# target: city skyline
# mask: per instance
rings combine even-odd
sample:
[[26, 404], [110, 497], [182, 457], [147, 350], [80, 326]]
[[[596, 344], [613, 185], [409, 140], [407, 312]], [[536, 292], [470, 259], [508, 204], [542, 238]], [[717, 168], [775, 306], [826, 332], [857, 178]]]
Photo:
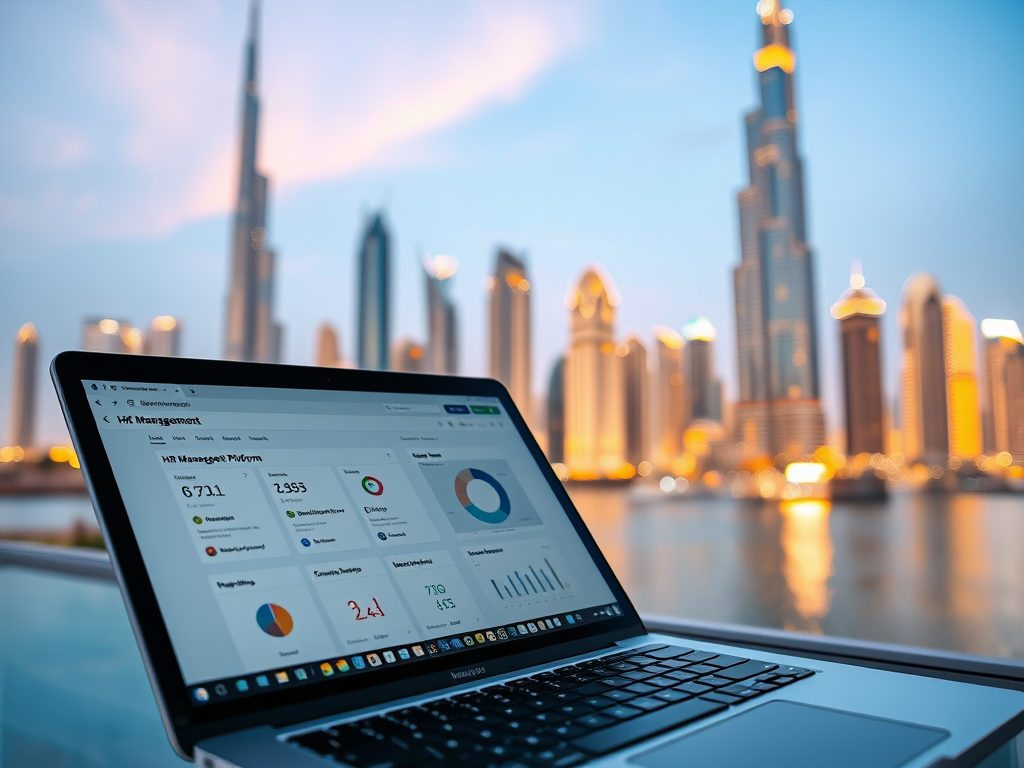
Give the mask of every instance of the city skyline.
[[[653, 51], [681, 51], [690, 61], [701, 60], [717, 92], [714, 98], [694, 89], [693, 82], [685, 77], [652, 87], [657, 94], [680, 93], [691, 107], [727, 127], [724, 140], [703, 153], [714, 159], [714, 179], [691, 161], [679, 165], [682, 155], [675, 155], [662, 170], [643, 163], [634, 175], [623, 177], [618, 159], [604, 151], [604, 172], [621, 181], [644, 181], [640, 187], [631, 182], [624, 187], [637, 202], [621, 209], [622, 215], [608, 216], [609, 208], [593, 207], [588, 219], [581, 218], [573, 198], [578, 196], [580, 204], [589, 205], [586, 191], [577, 183], [568, 187], [556, 184], [553, 193], [571, 204], [552, 211], [560, 220], [555, 228], [552, 216], [530, 216], [532, 222], [519, 234], [501, 222], [523, 220], [522, 206], [508, 208], [507, 197], [496, 188], [483, 197], [489, 208], [505, 206], [512, 215], [497, 219], [489, 213], [481, 218], [479, 205], [462, 206], [459, 218], [435, 205], [420, 205], [421, 188], [428, 181], [437, 200], [460, 200], [453, 184], [468, 180], [466, 173], [441, 165], [437, 170], [427, 167], [417, 171], [360, 171], [339, 188], [346, 191], [326, 210], [312, 198], [294, 192], [276, 195], [273, 226], [274, 240], [284, 247], [280, 286], [281, 314], [288, 325], [287, 361], [303, 363], [313, 361], [314, 329], [326, 319], [339, 328], [344, 350], [352, 350], [354, 334], [348, 301], [334, 301], [334, 296], [352, 297], [352, 243], [357, 241], [360, 200], [387, 198], [387, 189], [395, 190], [387, 209], [396, 231], [396, 306], [402, 307], [397, 319], [399, 335], [423, 335], [413, 332], [423, 316], [422, 282], [416, 281], [409, 264], [419, 262], [411, 246], [418, 241], [432, 250], [457, 254], [463, 264], [456, 296], [465, 315], [460, 346], [466, 356], [465, 373], [486, 373], [485, 340], [478, 335], [486, 302], [477, 287], [483, 276], [490, 273], [490, 260], [495, 242], [514, 242], [530, 249], [536, 309], [552, 332], [535, 335], [534, 393], [541, 391], [555, 356], [565, 346], [566, 332], [558, 316], [560, 298], [576, 272], [589, 261], [600, 261], [613, 273], [625, 299], [619, 309], [620, 327], [626, 332], [661, 323], [677, 328], [695, 314], [707, 315], [719, 329], [722, 352], [718, 356], [727, 395], [735, 398], [732, 346], [733, 333], [729, 316], [727, 265], [734, 261], [735, 217], [728, 199], [741, 183], [737, 159], [741, 136], [738, 131], [740, 110], [751, 102], [750, 33], [758, 19], [747, 6], [715, 18], [700, 15], [703, 11], [691, 7], [665, 17], [666, 31], [678, 30], [679, 18], [714, 31], [713, 39], [722, 52], [692, 44], [680, 45], [679, 34], [656, 36]], [[960, 208], [958, 221], [947, 220], [940, 243], [921, 223], [919, 207], [929, 195], [906, 194], [906, 185], [912, 177], [916, 149], [925, 150], [960, 118], [956, 115], [908, 153], [906, 145], [899, 144], [903, 164], [892, 165], [902, 201], [900, 226], [870, 216], [874, 228], [870, 238], [846, 237], [843, 242], [836, 241], [835, 196], [828, 186], [843, 178], [843, 218], [864, 216], [859, 175], [836, 173], [839, 156], [833, 147], [841, 146], [861, 164], [871, 159], [857, 153], [857, 145], [834, 140], [823, 144], [826, 136], [838, 136], [836, 117], [822, 111], [822, 95], [843, 91], [845, 72], [837, 58], [822, 57], [822, 51], [830, 45], [842, 45], [845, 39], [830, 32], [825, 11], [812, 5], [795, 8], [801, 34], [798, 44], [802, 72], [799, 85], [805, 155], [809, 158], [809, 201], [812, 214], [811, 236], [819, 252], [828, 256], [823, 260], [818, 294], [833, 297], [846, 282], [846, 271], [851, 255], [863, 258], [878, 293], [893, 304], [904, 279], [916, 267], [926, 266], [979, 317], [1013, 317], [1014, 306], [1007, 289], [1019, 264], [997, 254], [1007, 252], [990, 241], [994, 233], [1006, 241], [1018, 229], [999, 211], [1012, 209], [1017, 196], [999, 193], [1002, 175], [992, 175], [984, 163], [974, 166], [996, 181], [981, 196], [994, 218], [990, 227], [969, 202]], [[8, 323], [14, 332], [25, 320], [37, 318], [44, 342], [40, 354], [46, 359], [61, 348], [78, 346], [77, 328], [83, 316], [101, 312], [104, 316], [140, 318], [166, 313], [186, 320], [189, 332], [184, 339], [184, 354], [219, 356], [216, 342], [207, 350], [208, 329], [221, 327], [224, 289], [224, 234], [229, 228], [219, 219], [209, 219], [209, 224], [195, 225], [172, 233], [160, 241], [130, 240], [122, 244], [105, 242], [98, 254], [90, 230], [76, 229], [75, 253], [89, 272], [83, 274], [76, 265], [48, 272], [58, 306], [41, 317], [25, 310], [24, 297], [43, 296], [35, 287], [35, 280], [21, 263], [8, 264], [14, 284], [26, 286], [0, 311], [12, 314]], [[612, 40], [629, 40], [598, 30], [580, 52], [559, 60], [546, 74], [505, 106], [478, 113], [478, 117], [464, 121], [469, 139], [494, 122], [487, 114], [506, 120], [537, 109], [537, 98], [553, 87], [551, 78], [570, 76], [585, 62], [595, 62]], [[128, 254], [148, 253], [147, 293], [133, 296], [122, 291], [108, 294], [121, 279], [112, 281], [109, 289], [97, 283], [88, 304], [58, 323], [61, 313], [71, 311], [80, 300], [66, 297], [66, 286], [82, 285], [86, 274], [119, 274], [133, 262], [116, 260]], [[981, 260], [1004, 278], [989, 285], [971, 284], [969, 272], [949, 259], [949, 248], [956, 248], [960, 221], [971, 231], [971, 246], [986, 254]], [[880, 51], [881, 61], [861, 62], [868, 70], [857, 74], [872, 85], [874, 106], [885, 105], [888, 91], [882, 69], [898, 70], [913, 59], [915, 42], [909, 39], [901, 59], [893, 59], [884, 44]], [[1004, 108], [1003, 101], [970, 102], [971, 118], [987, 126], [986, 143], [1004, 153], [1003, 167], [1013, 168], [1020, 152], [1006, 156], [998, 127], [1004, 123], [989, 116], [993, 107]], [[897, 9], [888, 14], [886, 29], [879, 31], [883, 40], [892, 38], [910, 20], [942, 38], [946, 31], [938, 15]], [[894, 399], [900, 340], [893, 315], [882, 319], [886, 352], [886, 403]], [[281, 80], [280, 52], [272, 64], [264, 67], [268, 87], [261, 86], [261, 97], [268, 108], [260, 119], [267, 122], [272, 136], [274, 119], [281, 120], [280, 95], [274, 96], [274, 76]], [[958, 23], [957, 39], [966, 47], [977, 46], [980, 29], [999, 40], [987, 11]], [[310, 243], [319, 239], [331, 243], [330, 259], [337, 262], [312, 284], [307, 273], [316, 262], [310, 262]], [[659, 204], [649, 205], [641, 216], [647, 191], [656, 193], [682, 215], [681, 224], [672, 226], [669, 241], [658, 219], [667, 211]], [[279, 17], [271, 23], [276, 8], [272, 4], [266, 7], [264, 33], [269, 51], [273, 52], [272, 39], [287, 39], [288, 24]], [[839, 378], [835, 345], [830, 341], [822, 345], [825, 357], [821, 363], [823, 378]], [[230, 53], [227, 82], [230, 94], [237, 92], [237, 35], [229, 45], [217, 45]], [[237, 113], [218, 102], [216, 113], [233, 145], [237, 128]], [[988, 46], [988, 56], [971, 56], [970, 67], [995, 73], [993, 57], [1001, 50], [998, 44]], [[919, 89], [916, 115], [926, 114], [933, 94], [931, 81], [925, 76]], [[274, 178], [288, 179], [288, 166], [264, 152], [264, 166]], [[296, 205], [302, 200], [308, 216], [318, 217], [316, 227], [304, 226], [301, 233], [295, 226]], [[509, 179], [514, 186], [498, 185], [510, 192], [526, 178], [540, 179], [529, 163], [522, 172], [514, 171]], [[667, 125], [664, 113], [647, 111], [643, 123], [655, 129]], [[673, 194], [665, 195], [664, 181], [673, 175], [672, 169], [687, 168], [686, 174], [677, 177]], [[831, 408], [829, 428], [836, 428], [837, 391], [830, 391], [825, 398]], [[872, 151], [882, 155], [898, 144], [893, 139], [872, 142]], [[595, 218], [595, 214], [617, 224], [631, 245], [624, 247], [625, 241]], [[650, 26], [650, 20], [636, 18], [623, 28], [623, 35]], [[45, 407], [46, 432], [58, 431], [59, 417]], [[188, 243], [200, 235], [212, 244], [208, 255]], [[957, 149], [964, 162], [977, 154], [978, 146], [968, 144]], [[873, 131], [873, 115], [859, 114], [859, 130]], [[471, 219], [478, 234], [468, 238], [457, 218]], [[6, 225], [19, 242], [24, 242], [24, 232], [7, 221]], [[600, 98], [610, 105], [623, 102], [603, 89]], [[243, 26], [237, 13], [224, 18], [234, 18], [232, 36]], [[197, 253], [211, 266], [195, 272]], [[35, 264], [32, 247], [15, 249], [31, 257], [26, 264]], [[958, 173], [960, 161], [955, 159], [954, 166], [944, 166], [944, 173]], [[898, 125], [886, 127], [887, 135], [901, 137]], [[664, 271], [667, 258], [679, 263], [677, 270]], [[653, 60], [649, 58], [635, 72], [649, 72]], [[941, 78], [943, 94], [950, 85], [948, 73]], [[434, 218], [436, 225], [423, 226], [424, 217]], [[848, 102], [833, 102], [841, 114]], [[53, 231], [59, 234], [63, 221], [58, 217]], [[912, 233], [915, 239], [911, 247], [903, 233]], [[954, 79], [969, 76], [965, 70], [953, 74]], [[43, 393], [42, 402], [52, 401], [52, 394]], [[880, 189], [878, 199], [884, 203], [886, 190]], [[956, 196], [956, 190], [946, 190], [945, 197]], [[294, 269], [306, 269], [306, 277], [295, 273]], [[173, 265], [173, 272], [165, 272], [164, 264]], [[725, 71], [737, 73], [717, 80]], [[4, 389], [10, 380], [9, 373], [3, 380]], [[640, 136], [627, 130], [622, 136]], [[37, 306], [49, 306], [37, 297]], [[565, 158], [576, 157], [579, 152], [570, 152]], [[981, 176], [966, 176], [977, 183]], [[997, 83], [1010, 76], [999, 74]], [[567, 166], [557, 163], [563, 175]], [[699, 189], [701, 201], [692, 197]], [[685, 112], [677, 112], [686, 124]], [[171, 23], [168, 35], [177, 28]], [[89, 34], [88, 24], [81, 34]]]

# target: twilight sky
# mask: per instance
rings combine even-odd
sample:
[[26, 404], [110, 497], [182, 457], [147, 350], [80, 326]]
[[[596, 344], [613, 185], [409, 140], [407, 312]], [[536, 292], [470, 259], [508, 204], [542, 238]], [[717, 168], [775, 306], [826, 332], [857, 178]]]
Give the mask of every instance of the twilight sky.
[[[285, 362], [312, 363], [317, 325], [327, 319], [340, 328], [346, 357], [354, 351], [354, 252], [365, 213], [383, 204], [394, 236], [397, 334], [422, 339], [425, 311], [419, 252], [455, 254], [464, 374], [485, 374], [485, 278], [499, 243], [527, 256], [533, 285], [535, 390], [540, 391], [567, 338], [566, 289], [590, 261], [605, 265], [621, 296], [619, 335], [707, 315], [720, 331], [717, 360], [730, 400], [736, 393], [731, 269], [739, 258], [735, 194], [744, 184], [742, 114], [757, 103], [752, 60], [760, 24], [752, 0], [707, 3], [667, 2], [357, 2], [266, 0], [262, 28], [260, 164], [272, 182], [268, 241], [279, 251], [278, 316], [286, 323]], [[80, 343], [82, 317], [104, 314], [145, 327], [156, 314], [175, 314], [184, 321], [184, 353], [216, 357], [222, 344], [247, 5], [239, 0], [188, 0], [171, 4], [114, 0], [48, 0], [0, 6], [0, 444], [8, 437], [12, 340], [23, 321], [38, 325], [44, 359]], [[827, 311], [847, 284], [851, 260], [861, 259], [868, 282], [889, 304], [884, 327], [886, 387], [895, 392], [899, 364], [898, 307], [901, 285], [916, 269], [934, 272], [945, 292], [960, 296], [976, 317], [1011, 317], [1024, 324], [1024, 110], [1023, 5], [1016, 1], [863, 3], [793, 0], [800, 140], [807, 176], [809, 239], [815, 253], [822, 372], [830, 431], [839, 426], [837, 330]], [[41, 439], [67, 439], [49, 382], [41, 377]]]

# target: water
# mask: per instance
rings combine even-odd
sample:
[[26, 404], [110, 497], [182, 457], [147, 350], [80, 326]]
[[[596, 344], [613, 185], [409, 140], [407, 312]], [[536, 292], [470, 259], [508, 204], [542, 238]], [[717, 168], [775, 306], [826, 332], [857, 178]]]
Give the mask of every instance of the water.
[[80, 495], [28, 496], [0, 496], [0, 539], [5, 531], [49, 531], [68, 528], [77, 521], [81, 521], [92, 527], [97, 525], [92, 505], [87, 496]]
[[1024, 497], [1005, 495], [895, 495], [885, 502], [869, 504], [801, 502], [781, 509], [778, 504], [718, 499], [672, 497], [649, 503], [631, 502], [626, 491], [575, 487], [569, 492], [628, 594], [641, 611], [708, 620], [762, 626], [1024, 659]]
[[[574, 486], [569, 491], [628, 594], [641, 611], [698, 619], [764, 626], [1024, 659], [1024, 495], [895, 495], [885, 502], [864, 504], [803, 502], [784, 508], [772, 503], [674, 496], [639, 501], [622, 488]], [[96, 522], [87, 497], [0, 497], [0, 537], [5, 529], [52, 529], [66, 527], [76, 520]]]

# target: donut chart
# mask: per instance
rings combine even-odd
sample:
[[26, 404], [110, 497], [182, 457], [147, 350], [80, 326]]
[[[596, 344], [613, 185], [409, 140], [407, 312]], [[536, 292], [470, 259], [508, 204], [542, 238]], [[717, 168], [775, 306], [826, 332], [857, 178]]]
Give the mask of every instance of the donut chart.
[[[474, 468], [465, 468], [460, 471], [455, 479], [454, 486], [457, 498], [466, 511], [475, 518], [484, 523], [494, 525], [501, 524], [507, 520], [511, 512], [511, 505], [509, 497], [503, 486], [493, 477], [482, 470]], [[492, 509], [483, 509], [471, 499], [469, 491], [470, 484], [474, 481], [480, 481], [489, 486], [497, 496], [497, 507]]]
[[294, 624], [290, 613], [282, 607], [273, 603], [266, 603], [258, 608], [256, 615], [257, 624], [266, 634], [276, 637], [285, 637], [292, 631]]

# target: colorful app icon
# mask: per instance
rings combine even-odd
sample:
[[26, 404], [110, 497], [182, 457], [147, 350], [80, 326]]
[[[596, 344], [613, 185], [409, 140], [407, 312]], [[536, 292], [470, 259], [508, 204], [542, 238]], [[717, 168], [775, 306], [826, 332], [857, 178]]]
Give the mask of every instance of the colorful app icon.
[[195, 516], [192, 518], [194, 523], [198, 525], [203, 523], [203, 518], [199, 516]]
[[334, 673], [334, 668], [329, 662], [325, 662], [320, 665], [321, 673], [326, 677], [331, 677]]
[[530, 633], [535, 633], [538, 631], [537, 627], [534, 623], [530, 622], [526, 625]]
[[468, 647], [474, 645], [475, 641], [471, 635], [468, 635], [463, 637], [463, 643]]
[[295, 518], [296, 515], [294, 511], [290, 510], [286, 510], [286, 515], [290, 518]]
[[515, 637], [519, 634], [516, 628], [512, 626], [508, 627], [508, 632], [511, 637]]
[[381, 666], [382, 662], [379, 656], [375, 653], [368, 653], [367, 656], [367, 660], [371, 667]]
[[450, 642], [453, 649], [461, 649], [464, 647], [464, 643], [460, 639], [456, 638], [452, 638]]
[[441, 651], [444, 652], [451, 650], [451, 645], [445, 640], [439, 640], [437, 644]]
[[498, 639], [503, 640], [508, 639], [508, 634], [503, 627], [497, 630], [497, 635]]
[[575, 623], [575, 618], [571, 615], [566, 615], [565, 617], [567, 622], [571, 625]]
[[400, 648], [397, 653], [400, 659], [405, 660], [409, 660], [410, 656], [409, 650], [405, 648]]
[[421, 657], [425, 655], [424, 652], [423, 647], [419, 645], [412, 646], [412, 653], [417, 657]]
[[383, 652], [383, 657], [386, 663], [395, 663], [396, 659], [395, 653], [390, 650], [388, 650]]
[[362, 656], [355, 656], [350, 659], [352, 664], [355, 669], [365, 669], [366, 664]]
[[303, 681], [307, 679], [307, 673], [305, 669], [301, 668], [298, 668], [292, 671], [297, 680]]
[[218, 552], [215, 546], [208, 546], [205, 550], [206, 554], [211, 557], [216, 556]]
[[276, 681], [280, 684], [284, 684], [289, 682], [289, 674], [285, 671], [279, 671], [275, 673], [275, 677]]
[[526, 626], [523, 624], [518, 624], [517, 627], [518, 630], [521, 635], [525, 635], [528, 634], [528, 630]]
[[302, 538], [301, 540], [300, 538], [300, 542], [304, 547], [308, 547], [307, 548], [311, 546], [311, 541], [307, 538]]
[[215, 693], [219, 696], [223, 696], [227, 695], [228, 691], [227, 687], [221, 683], [217, 683], [214, 688]]
[[479, 643], [483, 643], [487, 640], [482, 632], [479, 632], [475, 634], [475, 638], [478, 644]]
[[545, 619], [544, 621], [548, 629], [554, 629], [554, 626], [551, 620], [552, 619]]
[[384, 487], [381, 481], [371, 476], [364, 476], [361, 481], [362, 488], [369, 494], [375, 496], [379, 496], [383, 493]]
[[339, 672], [345, 672], [349, 671], [350, 667], [348, 661], [344, 659], [340, 659], [336, 661], [336, 666]]
[[244, 679], [240, 679], [235, 682], [236, 691], [241, 692], [248, 692], [249, 688], [248, 682]]
[[193, 694], [196, 701], [201, 703], [209, 701], [209, 693], [206, 688], [199, 687], [194, 689]]
[[268, 676], [264, 675], [259, 675], [255, 678], [256, 682], [259, 687], [267, 687], [269, 684]]
[[438, 644], [434, 643], [428, 643], [427, 650], [430, 655], [437, 654], [440, 650]]
[[487, 631], [486, 633], [486, 637], [488, 641], [494, 642], [498, 639], [494, 632], [492, 631]]
[[557, 627], [561, 627], [562, 625], [560, 620], [558, 617], [554, 617], [552, 620], [556, 628]]
[[387, 535], [384, 531], [379, 531], [377, 534], [378, 539], [384, 541], [387, 539]]

